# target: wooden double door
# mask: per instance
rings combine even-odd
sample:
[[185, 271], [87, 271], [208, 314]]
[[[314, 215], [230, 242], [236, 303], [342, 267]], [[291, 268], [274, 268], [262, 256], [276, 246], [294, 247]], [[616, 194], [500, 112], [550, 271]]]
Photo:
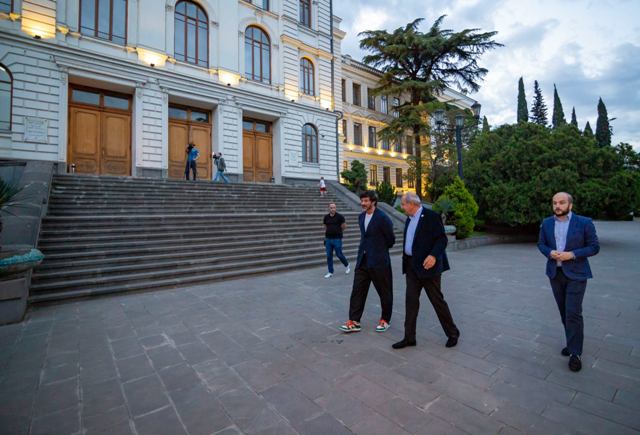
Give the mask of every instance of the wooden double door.
[[243, 119], [243, 180], [246, 182], [270, 182], [273, 175], [273, 153], [271, 124], [267, 122], [248, 119]]
[[168, 172], [169, 178], [185, 178], [186, 156], [186, 148], [189, 143], [194, 143], [201, 154], [196, 162], [198, 179], [207, 180], [212, 180], [212, 168], [211, 111], [174, 105], [169, 105], [169, 165]]
[[127, 95], [108, 92], [89, 88], [71, 87], [69, 100], [69, 136], [67, 157], [69, 166], [74, 165], [77, 173], [127, 176], [131, 174], [131, 97]]

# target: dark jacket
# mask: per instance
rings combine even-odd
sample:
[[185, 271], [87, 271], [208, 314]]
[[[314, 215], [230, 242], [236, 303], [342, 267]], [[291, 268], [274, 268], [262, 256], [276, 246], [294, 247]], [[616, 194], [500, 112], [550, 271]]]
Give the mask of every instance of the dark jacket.
[[[412, 246], [411, 266], [418, 277], [424, 278], [437, 276], [450, 269], [446, 253], [447, 239], [441, 217], [438, 213], [422, 207]], [[434, 266], [428, 270], [424, 268], [423, 264], [425, 260], [430, 254], [436, 258], [436, 262]], [[403, 274], [406, 274], [408, 265], [403, 243]], [[411, 218], [407, 218], [405, 225], [403, 241], [406, 241], [407, 230]]]
[[[596, 232], [595, 227], [591, 219], [577, 214], [572, 214], [567, 233], [565, 252], [572, 252], [576, 258], [572, 260], [562, 262], [562, 271], [569, 279], [582, 281], [593, 277], [587, 257], [595, 255], [599, 252], [600, 247]], [[541, 253], [547, 257], [546, 273], [549, 278], [554, 278], [557, 271], [557, 261], [550, 258], [551, 250], [557, 250], [555, 236], [555, 220], [553, 215], [544, 219], [540, 228], [538, 247]]]
[[366, 213], [361, 213], [359, 217], [359, 224], [361, 235], [356, 267], [360, 267], [363, 256], [366, 254], [366, 267], [370, 268], [385, 267], [390, 267], [390, 262], [389, 249], [395, 244], [395, 238], [392, 221], [384, 212], [376, 207], [366, 232], [364, 228], [365, 217]]

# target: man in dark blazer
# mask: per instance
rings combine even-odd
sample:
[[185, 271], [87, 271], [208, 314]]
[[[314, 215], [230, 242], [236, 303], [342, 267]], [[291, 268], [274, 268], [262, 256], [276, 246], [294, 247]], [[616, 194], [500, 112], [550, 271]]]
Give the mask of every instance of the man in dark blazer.
[[591, 219], [572, 213], [573, 197], [565, 192], [560, 192], [554, 195], [552, 202], [554, 215], [544, 219], [540, 228], [538, 247], [540, 251], [547, 259], [546, 270], [561, 317], [565, 331], [566, 347], [562, 349], [561, 354], [569, 357], [569, 369], [578, 372], [581, 368], [581, 356], [583, 349], [583, 328], [582, 305], [588, 279], [593, 278], [587, 257], [595, 255], [599, 252], [599, 244], [594, 224]]
[[450, 269], [446, 253], [447, 239], [442, 221], [439, 214], [422, 206], [420, 198], [414, 193], [408, 192], [402, 198], [402, 208], [408, 216], [405, 226], [403, 252], [403, 273], [406, 277], [406, 309], [404, 338], [391, 346], [395, 349], [416, 345], [416, 325], [419, 308], [419, 299], [423, 287], [434, 309], [448, 340], [445, 347], [454, 347], [457, 343], [460, 333], [453, 320], [448, 305], [443, 296], [441, 289], [441, 274]]
[[392, 312], [393, 298], [392, 274], [389, 250], [395, 243], [395, 237], [392, 223], [389, 217], [381, 210], [377, 208], [377, 196], [375, 191], [367, 191], [360, 195], [361, 206], [363, 211], [359, 217], [359, 224], [361, 236], [356, 265], [352, 291], [350, 299], [349, 320], [339, 327], [341, 331], [348, 333], [361, 331], [360, 322], [370, 285], [372, 281], [380, 298], [382, 311], [381, 317], [376, 328], [377, 333], [388, 330]]

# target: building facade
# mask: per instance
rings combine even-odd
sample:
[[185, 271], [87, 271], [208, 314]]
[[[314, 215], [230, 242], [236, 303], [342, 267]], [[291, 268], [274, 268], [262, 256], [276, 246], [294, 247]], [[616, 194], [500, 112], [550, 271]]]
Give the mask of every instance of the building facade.
[[[352, 160], [357, 160], [364, 164], [367, 172], [368, 182], [371, 187], [385, 181], [395, 187], [397, 192], [415, 191], [414, 180], [409, 177], [407, 158], [414, 154], [414, 138], [408, 135], [397, 141], [389, 141], [381, 140], [378, 134], [397, 113], [393, 109], [406, 101], [406, 96], [389, 97], [385, 96], [374, 96], [372, 90], [376, 88], [382, 74], [375, 69], [353, 59], [346, 54], [341, 60], [341, 92], [339, 104], [344, 116], [340, 121], [341, 170], [350, 169]], [[447, 88], [439, 99], [462, 109], [470, 109], [477, 103], [474, 99]]]
[[333, 14], [330, 0], [0, 0], [0, 99], [2, 106], [0, 129], [0, 158], [58, 161], [67, 170], [82, 173], [184, 178], [185, 146], [192, 141], [202, 152], [198, 164], [199, 178], [207, 179], [213, 176], [211, 152], [223, 152], [229, 176], [238, 181], [259, 182], [281, 182], [290, 179], [337, 179], [338, 156], [334, 94], [335, 58], [340, 59], [340, 41], [344, 37]]

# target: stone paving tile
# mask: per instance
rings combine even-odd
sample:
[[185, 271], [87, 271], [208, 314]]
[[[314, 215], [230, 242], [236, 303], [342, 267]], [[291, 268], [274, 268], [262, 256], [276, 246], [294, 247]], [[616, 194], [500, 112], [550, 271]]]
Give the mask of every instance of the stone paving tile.
[[33, 420], [30, 434], [33, 435], [69, 434], [77, 433], [80, 429], [80, 422], [79, 407], [73, 407], [62, 411], [38, 417]]
[[[544, 260], [532, 244], [508, 244], [451, 252], [452, 271], [443, 276], [443, 291], [462, 334], [457, 348], [444, 349], [445, 337], [427, 299], [423, 298], [417, 333], [418, 347], [395, 351], [389, 346], [402, 337], [404, 285], [402, 274], [394, 274], [395, 301], [391, 330], [377, 335], [372, 329], [379, 315], [379, 301], [372, 290], [363, 317], [364, 332], [346, 336], [337, 330], [347, 313], [352, 276], [336, 275], [330, 280], [322, 280], [323, 267], [178, 289], [101, 298], [31, 308], [22, 324], [0, 327], [0, 428], [11, 433], [35, 433], [49, 424], [60, 424], [60, 432], [148, 434], [167, 429], [193, 434], [398, 433], [558, 433], [630, 433], [639, 431], [640, 375], [640, 298], [631, 283], [640, 281], [640, 270], [633, 266], [640, 247], [640, 221], [619, 223], [596, 222], [604, 253], [591, 261], [595, 277], [590, 283], [584, 305], [586, 340], [581, 373], [569, 373], [566, 359], [558, 354], [564, 343], [559, 317], [544, 271]], [[399, 271], [400, 257], [393, 257], [393, 268]]]

